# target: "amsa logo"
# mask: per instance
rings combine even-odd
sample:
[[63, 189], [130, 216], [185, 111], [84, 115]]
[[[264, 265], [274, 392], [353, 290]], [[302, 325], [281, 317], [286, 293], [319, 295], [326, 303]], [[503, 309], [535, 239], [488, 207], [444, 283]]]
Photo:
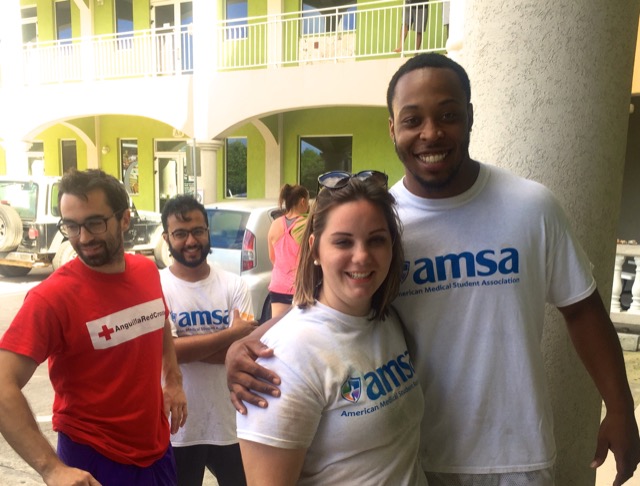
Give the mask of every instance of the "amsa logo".
[[399, 355], [382, 366], [374, 370], [364, 374], [364, 381], [365, 393], [370, 400], [376, 400], [393, 392], [415, 376], [415, 371], [409, 355], [408, 350]]
[[496, 274], [507, 275], [519, 273], [519, 255], [516, 248], [504, 248], [499, 251], [488, 249], [482, 250], [475, 254], [471, 252], [464, 252], [457, 254], [448, 254], [431, 258], [419, 258], [412, 263], [406, 261], [402, 277], [403, 282], [410, 274], [414, 283], [419, 285], [459, 279], [463, 277], [488, 277]]
[[228, 327], [230, 323], [230, 314], [228, 309], [216, 309], [212, 310], [196, 310], [188, 312], [171, 312], [171, 318], [178, 327], [204, 326], [223, 327]]

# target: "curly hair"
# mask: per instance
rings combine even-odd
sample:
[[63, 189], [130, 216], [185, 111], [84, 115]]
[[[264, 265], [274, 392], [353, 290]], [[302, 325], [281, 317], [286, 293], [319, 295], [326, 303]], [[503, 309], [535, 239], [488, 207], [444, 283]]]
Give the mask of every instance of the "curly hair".
[[89, 169], [85, 171], [79, 171], [74, 168], [65, 173], [59, 184], [58, 203], [59, 208], [61, 199], [64, 194], [69, 194], [84, 200], [88, 202], [88, 194], [95, 190], [102, 190], [105, 194], [107, 203], [115, 214], [118, 221], [122, 219], [124, 210], [129, 209], [129, 197], [124, 186], [119, 180], [99, 169]]

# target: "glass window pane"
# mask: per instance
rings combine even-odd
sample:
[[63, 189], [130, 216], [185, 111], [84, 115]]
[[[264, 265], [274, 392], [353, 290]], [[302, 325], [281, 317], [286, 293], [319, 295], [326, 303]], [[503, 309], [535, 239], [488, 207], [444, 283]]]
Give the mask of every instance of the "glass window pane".
[[314, 5], [314, 2], [303, 2], [302, 5], [303, 14], [302, 27], [304, 35], [314, 35], [329, 32], [355, 30], [355, 18], [356, 6], [353, 5], [353, 0], [329, 0], [322, 3], [322, 8], [320, 9]]
[[175, 26], [174, 11], [174, 5], [159, 5], [154, 8], [155, 12], [155, 28], [170, 27]]
[[193, 23], [193, 11], [192, 2], [181, 2], [180, 7], [181, 25], [188, 25]]
[[64, 173], [70, 169], [77, 169], [77, 159], [76, 140], [60, 140], [61, 148], [61, 153], [63, 173]]
[[226, 193], [227, 197], [247, 197], [247, 139], [244, 137], [226, 138], [226, 148], [225, 152], [226, 156]]
[[120, 154], [122, 179], [129, 195], [135, 195], [139, 193], [138, 162], [138, 143], [136, 139], [120, 139]]
[[28, 7], [24, 7], [21, 9], [22, 25], [22, 37], [23, 43], [37, 42], [37, 7], [33, 6]]
[[242, 243], [246, 226], [250, 213], [246, 212], [223, 210], [207, 209], [210, 232], [210, 243], [213, 248], [238, 249], [242, 248]]
[[38, 191], [38, 184], [30, 182], [14, 181], [0, 181], [0, 201], [7, 201], [23, 219], [34, 219], [36, 212], [36, 206]]
[[33, 23], [22, 24], [22, 37], [23, 43], [37, 42], [37, 24]]
[[115, 6], [116, 14], [116, 33], [133, 32], [133, 11], [132, 0], [116, 0]]
[[60, 216], [59, 208], [58, 206], [59, 184], [57, 183], [52, 186], [51, 193], [51, 198], [50, 202], [51, 206], [50, 210], [50, 214], [54, 216]]
[[70, 0], [64, 0], [55, 3], [56, 23], [57, 40], [71, 39], [72, 35], [71, 18], [71, 11]]
[[21, 10], [21, 15], [22, 19], [34, 18], [37, 17], [37, 6], [32, 6], [28, 7], [23, 7]]
[[315, 197], [317, 189], [317, 179], [319, 175], [325, 172], [333, 170], [341, 170], [351, 172], [352, 168], [352, 136], [326, 136], [324, 137], [301, 137], [299, 151], [300, 171], [300, 184], [307, 188], [312, 198]]
[[227, 0], [226, 7], [226, 14], [227, 26], [231, 28], [227, 32], [226, 38], [230, 40], [239, 39], [243, 39], [247, 37], [247, 29], [248, 5], [247, 0]]
[[186, 141], [182, 140], [155, 140], [155, 147], [156, 152], [185, 152], [187, 147]]

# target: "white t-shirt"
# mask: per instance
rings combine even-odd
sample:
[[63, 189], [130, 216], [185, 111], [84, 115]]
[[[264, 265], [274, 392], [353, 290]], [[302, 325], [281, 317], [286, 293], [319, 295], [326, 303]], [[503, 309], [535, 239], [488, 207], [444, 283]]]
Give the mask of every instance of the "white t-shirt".
[[408, 332], [410, 346], [425, 397], [425, 417], [422, 423], [421, 457], [426, 471], [479, 474], [533, 471], [550, 467], [555, 459], [552, 416], [541, 349], [545, 302], [561, 307], [583, 300], [596, 290], [590, 263], [573, 236], [564, 213], [551, 193], [538, 183], [520, 178], [502, 169], [482, 165], [477, 181], [468, 191], [456, 197], [441, 199], [423, 199], [408, 193], [401, 180], [392, 188], [404, 226], [405, 268], [399, 297], [393, 302]]
[[[172, 323], [172, 332], [174, 337], [213, 333], [226, 329], [232, 325], [233, 311], [237, 308], [244, 319], [253, 319], [251, 300], [246, 283], [238, 276], [214, 266], [210, 266], [210, 274], [206, 279], [196, 282], [189, 282], [179, 279], [172, 274], [168, 267], [160, 272], [162, 286]], [[189, 416], [184, 427], [171, 437], [172, 445], [177, 447], [200, 444], [227, 445], [237, 443], [235, 428], [235, 409], [230, 401], [226, 381], [226, 370], [223, 364], [212, 364], [201, 362], [180, 363], [183, 379], [183, 386], [187, 399]]]
[[247, 415], [237, 415], [238, 438], [286, 449], [308, 448], [298, 485], [362, 484], [398, 486], [405, 485], [427, 485], [418, 461], [419, 427], [424, 407], [422, 395], [399, 323], [393, 316], [383, 321], [370, 321], [366, 318], [349, 316], [317, 303], [308, 309], [293, 308], [281, 321], [264, 335], [262, 341], [274, 350], [274, 358], [257, 360], [260, 364], [274, 371], [282, 378], [281, 397], [277, 399], [270, 397], [268, 409], [251, 408]]

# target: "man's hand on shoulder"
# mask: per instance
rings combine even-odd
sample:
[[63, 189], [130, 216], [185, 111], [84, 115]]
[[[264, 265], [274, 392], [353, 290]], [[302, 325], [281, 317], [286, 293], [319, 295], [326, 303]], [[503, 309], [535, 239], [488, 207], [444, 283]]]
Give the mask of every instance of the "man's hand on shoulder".
[[231, 400], [237, 411], [242, 414], [248, 413], [244, 402], [263, 408], [267, 407], [268, 403], [262, 396], [256, 395], [253, 391], [276, 397], [280, 397], [280, 391], [277, 387], [280, 383], [280, 378], [273, 372], [259, 365], [255, 362], [258, 357], [267, 358], [273, 356], [273, 350], [265, 346], [260, 339], [265, 332], [278, 322], [280, 318], [274, 318], [261, 325], [254, 332], [232, 344], [228, 349], [225, 362], [227, 373], [227, 382]]

